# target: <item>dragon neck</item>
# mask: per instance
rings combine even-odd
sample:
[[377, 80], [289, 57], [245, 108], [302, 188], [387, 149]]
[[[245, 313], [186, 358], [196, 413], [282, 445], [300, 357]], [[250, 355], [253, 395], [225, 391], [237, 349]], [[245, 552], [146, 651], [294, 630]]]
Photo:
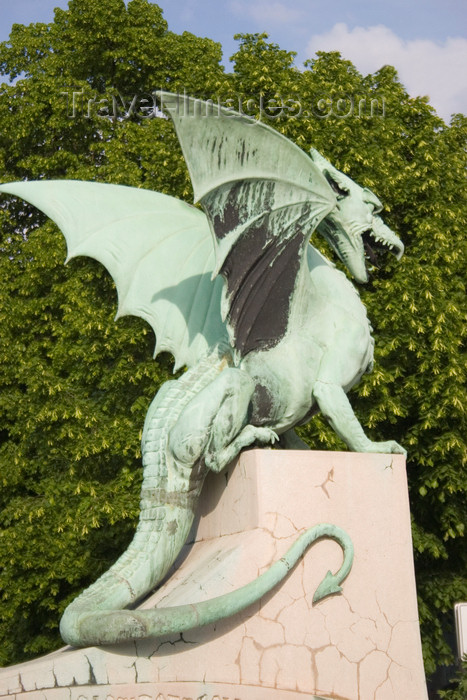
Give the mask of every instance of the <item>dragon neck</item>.
[[288, 333], [293, 332], [297, 329], [301, 329], [324, 307], [329, 310], [333, 306], [338, 306], [354, 317], [358, 317], [361, 323], [366, 324], [371, 329], [366, 310], [353, 283], [312, 245], [308, 244], [303, 256], [292, 299]]

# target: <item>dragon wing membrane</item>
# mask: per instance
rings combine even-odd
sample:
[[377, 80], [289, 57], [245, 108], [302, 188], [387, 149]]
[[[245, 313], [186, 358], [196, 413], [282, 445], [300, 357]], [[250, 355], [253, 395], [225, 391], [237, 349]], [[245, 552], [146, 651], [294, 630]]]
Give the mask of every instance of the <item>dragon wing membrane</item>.
[[175, 356], [175, 369], [184, 365], [191, 367], [214, 345], [227, 337], [220, 311], [222, 279], [211, 280], [215, 259], [211, 232], [205, 215], [196, 208], [170, 196], [136, 188], [91, 182], [65, 180], [20, 182], [0, 186], [0, 191], [21, 197], [35, 206], [56, 222], [67, 240], [68, 259], [82, 255], [94, 258], [106, 267], [116, 284], [118, 299], [117, 317], [125, 315], [139, 315], [152, 326], [156, 336], [155, 356], [162, 351], [169, 351]]
[[156, 336], [156, 354], [166, 349], [175, 356], [175, 369], [186, 364], [189, 368], [217, 344], [229, 338], [238, 355], [275, 346], [287, 332], [290, 307], [309, 236], [336, 205], [336, 198], [328, 182], [308, 155], [282, 135], [264, 124], [211, 103], [161, 92], [162, 104], [173, 120], [194, 187], [196, 201], [201, 203], [207, 215], [175, 198], [146, 190], [116, 185], [68, 180], [19, 182], [0, 186], [0, 191], [21, 197], [40, 209], [57, 223], [67, 239], [68, 258], [84, 255], [95, 258], [107, 268], [116, 283], [119, 304], [117, 316], [139, 315], [152, 326]]
[[201, 203], [208, 217], [216, 242], [216, 260], [214, 273], [220, 273], [225, 281], [221, 301], [222, 317], [226, 320], [231, 343], [242, 357], [253, 350], [270, 348], [277, 344], [286, 333], [290, 306], [298, 274], [309, 237], [321, 221], [336, 206], [336, 198], [324, 176], [307, 154], [281, 134], [264, 124], [212, 103], [161, 91], [159, 95], [164, 109], [172, 117], [192, 181], [196, 200]]

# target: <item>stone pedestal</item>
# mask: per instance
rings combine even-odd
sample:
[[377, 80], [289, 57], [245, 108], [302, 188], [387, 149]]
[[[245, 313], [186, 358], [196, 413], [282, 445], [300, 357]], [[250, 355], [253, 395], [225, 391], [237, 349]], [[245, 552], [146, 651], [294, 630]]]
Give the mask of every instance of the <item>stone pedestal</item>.
[[173, 577], [140, 606], [171, 605], [208, 599], [235, 589], [251, 580], [284, 554], [299, 532], [323, 521], [342, 527], [354, 541], [355, 557], [352, 570], [343, 584], [343, 593], [312, 604], [313, 593], [329, 569], [336, 573], [342, 562], [342, 550], [329, 539], [315, 543], [277, 589], [235, 617], [179, 635], [116, 646], [75, 650], [68, 647], [36, 661], [0, 670], [0, 699], [39, 700], [291, 700], [319, 697], [343, 700], [426, 700], [427, 696], [421, 656], [404, 457], [399, 456], [322, 452], [254, 450], [242, 454], [235, 466], [208, 478], [200, 506], [200, 516], [193, 544], [186, 546]]

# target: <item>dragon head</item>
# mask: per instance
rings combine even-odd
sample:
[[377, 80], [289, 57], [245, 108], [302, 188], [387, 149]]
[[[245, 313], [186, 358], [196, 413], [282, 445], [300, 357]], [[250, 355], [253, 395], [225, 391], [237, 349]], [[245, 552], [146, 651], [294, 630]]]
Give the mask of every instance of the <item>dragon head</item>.
[[331, 246], [356, 280], [362, 283], [368, 282], [367, 264], [378, 267], [377, 253], [390, 250], [399, 261], [404, 251], [404, 245], [394, 232], [386, 226], [378, 214], [382, 209], [382, 203], [371, 190], [361, 187], [350, 178], [339, 171], [313, 148], [310, 152], [312, 160], [322, 172], [336, 196], [337, 204], [335, 208], [318, 226], [317, 230]]

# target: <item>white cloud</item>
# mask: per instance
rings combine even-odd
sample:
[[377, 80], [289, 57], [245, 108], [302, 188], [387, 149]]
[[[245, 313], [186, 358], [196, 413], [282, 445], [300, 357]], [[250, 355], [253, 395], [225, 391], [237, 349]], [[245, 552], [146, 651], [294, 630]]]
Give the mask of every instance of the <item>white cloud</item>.
[[338, 23], [329, 32], [312, 36], [307, 47], [307, 53], [310, 58], [319, 50], [328, 51], [335, 50], [340, 51], [343, 57], [352, 61], [359, 71], [366, 74], [374, 72], [386, 64], [393, 65], [397, 70], [401, 81], [411, 96], [420, 96], [427, 95], [440, 116], [449, 121], [450, 115], [455, 112], [467, 113], [467, 38], [448, 38], [442, 43], [424, 39], [404, 40], [383, 24], [367, 28], [357, 27], [350, 30], [345, 23]]
[[249, 17], [261, 24], [289, 24], [295, 22], [301, 18], [303, 14], [302, 11], [288, 7], [286, 4], [279, 2], [243, 2], [235, 0], [230, 3], [230, 8], [234, 14], [244, 17]]

